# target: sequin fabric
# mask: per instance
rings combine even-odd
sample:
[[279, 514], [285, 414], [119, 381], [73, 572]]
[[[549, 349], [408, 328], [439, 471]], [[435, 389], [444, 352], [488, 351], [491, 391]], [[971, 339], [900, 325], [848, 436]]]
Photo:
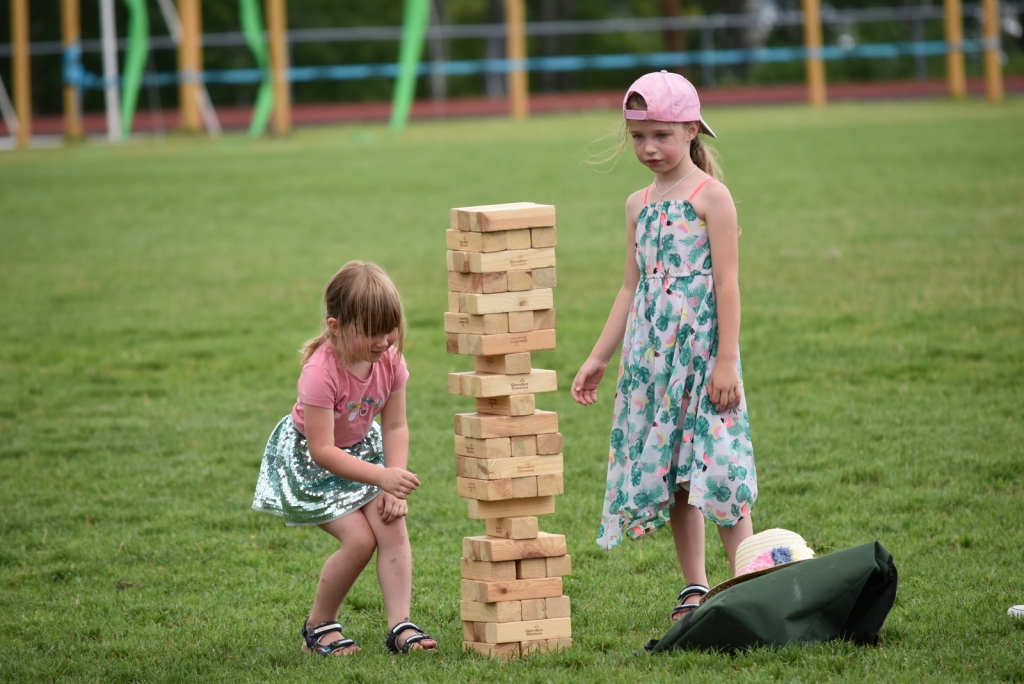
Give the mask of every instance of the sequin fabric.
[[[381, 491], [380, 487], [344, 479], [316, 465], [310, 455], [305, 436], [297, 430], [289, 414], [278, 423], [268, 441], [262, 463], [253, 502], [253, 509], [282, 516], [288, 526], [319, 525], [344, 516], [360, 508], [375, 498]], [[353, 456], [369, 463], [384, 466], [382, 439], [379, 426], [372, 422], [369, 434], [357, 443], [343, 449]]]

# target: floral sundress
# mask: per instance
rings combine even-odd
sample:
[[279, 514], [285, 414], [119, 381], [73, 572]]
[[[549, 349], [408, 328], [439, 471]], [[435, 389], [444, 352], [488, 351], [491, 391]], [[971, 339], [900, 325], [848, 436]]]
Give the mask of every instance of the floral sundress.
[[706, 383], [717, 361], [718, 323], [709, 240], [705, 223], [699, 219], [690, 201], [671, 200], [644, 204], [636, 224], [636, 255], [640, 278], [628, 317], [621, 356], [614, 407], [604, 510], [597, 543], [607, 550], [621, 542], [623, 533], [637, 539], [666, 523], [678, 489], [689, 489], [687, 504], [698, 507], [707, 519], [729, 528], [748, 515], [757, 496], [756, 475], [744, 392], [739, 407], [720, 414], [708, 398]]

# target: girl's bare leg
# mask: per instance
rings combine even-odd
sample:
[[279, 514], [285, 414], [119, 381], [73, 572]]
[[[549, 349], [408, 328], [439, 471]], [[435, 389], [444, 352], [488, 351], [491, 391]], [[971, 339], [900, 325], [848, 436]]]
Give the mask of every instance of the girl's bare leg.
[[751, 517], [749, 515], [735, 524], [732, 528], [718, 527], [719, 534], [727, 555], [730, 565], [731, 574], [735, 576], [737, 569], [735, 565], [736, 553], [739, 545], [746, 539], [753, 535], [753, 530]]
[[[386, 524], [381, 520], [376, 500], [366, 505], [362, 510], [375, 535], [378, 545], [376, 568], [386, 611], [389, 630], [399, 623], [410, 619], [412, 580], [412, 562], [411, 549], [404, 516]], [[436, 647], [434, 640], [425, 640], [410, 645], [411, 650]], [[410, 631], [400, 635], [397, 645], [400, 649], [407, 638], [415, 633]]]
[[[308, 624], [314, 626], [327, 622], [336, 621], [341, 603], [372, 556], [376, 547], [374, 532], [361, 510], [319, 526], [338, 540], [341, 544], [341, 549], [330, 556], [323, 566]], [[333, 631], [322, 635], [318, 641], [322, 644], [328, 644], [343, 638], [341, 632]], [[359, 646], [351, 646], [336, 653], [347, 655], [360, 651]]]
[[[676, 494], [676, 505], [670, 509], [670, 522], [680, 567], [687, 584], [701, 584], [707, 586], [707, 580], [705, 564], [705, 530], [704, 517], [699, 509], [686, 503], [688, 492], [680, 489]], [[700, 600], [700, 596], [690, 596], [685, 599], [686, 604], [695, 604]], [[673, 620], [677, 617], [673, 614]]]

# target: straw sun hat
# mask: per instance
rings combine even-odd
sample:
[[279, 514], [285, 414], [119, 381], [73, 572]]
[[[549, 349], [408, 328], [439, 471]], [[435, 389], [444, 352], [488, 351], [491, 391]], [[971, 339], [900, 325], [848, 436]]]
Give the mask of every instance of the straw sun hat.
[[814, 551], [808, 547], [804, 539], [796, 532], [775, 528], [760, 532], [743, 541], [737, 549], [735, 565], [738, 569], [736, 576], [713, 587], [702, 598], [699, 603], [703, 603], [718, 593], [735, 585], [785, 567], [814, 557]]

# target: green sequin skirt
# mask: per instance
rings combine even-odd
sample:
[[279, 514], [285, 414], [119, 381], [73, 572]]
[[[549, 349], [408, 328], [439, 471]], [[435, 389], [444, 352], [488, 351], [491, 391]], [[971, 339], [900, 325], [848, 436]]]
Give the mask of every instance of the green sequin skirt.
[[[381, 489], [375, 486], [342, 478], [317, 465], [312, 459], [304, 435], [298, 431], [290, 415], [278, 422], [268, 441], [262, 462], [253, 502], [253, 509], [282, 516], [288, 526], [320, 525], [344, 516], [362, 507], [379, 495]], [[372, 423], [368, 436], [344, 450], [350, 454], [366, 462], [384, 467], [382, 439], [379, 425]]]

